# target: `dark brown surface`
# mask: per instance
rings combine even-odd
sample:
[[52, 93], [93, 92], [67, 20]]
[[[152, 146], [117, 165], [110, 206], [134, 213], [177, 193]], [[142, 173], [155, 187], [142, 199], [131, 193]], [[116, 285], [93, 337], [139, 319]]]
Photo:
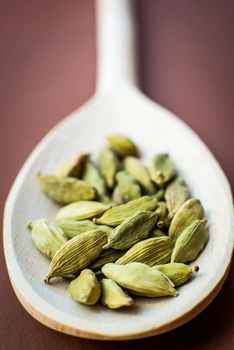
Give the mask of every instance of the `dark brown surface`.
[[[0, 22], [0, 117], [1, 210], [11, 185], [23, 162], [40, 139], [54, 124], [88, 99], [94, 91], [95, 77], [95, 34], [93, 1], [87, 0], [62, 1], [58, 0], [24, 1], [1, 1]], [[141, 59], [140, 69], [142, 90], [149, 96], [177, 114], [191, 126], [202, 137], [221, 164], [234, 189], [233, 143], [234, 81], [234, 27], [233, 23], [234, 5], [232, 1], [199, 0], [195, 1], [180, 0], [174, 1], [136, 0], [138, 17]], [[70, 337], [51, 330], [40, 324], [27, 314], [17, 300], [10, 285], [5, 266], [3, 254], [1, 249], [0, 261], [0, 349], [8, 350], [35, 349], [109, 349], [172, 349], [234, 349], [234, 272], [233, 268], [221, 292], [215, 300], [203, 313], [183, 327], [164, 335], [143, 340], [120, 343], [110, 343], [84, 340]]]

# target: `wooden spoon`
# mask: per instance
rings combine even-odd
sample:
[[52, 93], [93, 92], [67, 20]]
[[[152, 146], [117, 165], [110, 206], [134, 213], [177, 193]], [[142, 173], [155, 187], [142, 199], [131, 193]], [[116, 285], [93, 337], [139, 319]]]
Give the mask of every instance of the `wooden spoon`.
[[[39, 144], [23, 166], [12, 188], [6, 203], [4, 221], [4, 246], [8, 272], [15, 292], [25, 309], [36, 319], [47, 326], [62, 332], [81, 337], [97, 339], [129, 339], [145, 337], [168, 331], [190, 320], [205, 308], [214, 298], [221, 288], [228, 274], [233, 248], [233, 208], [230, 188], [226, 178], [219, 165], [206, 146], [190, 128], [166, 109], [151, 101], [136, 88], [137, 77], [133, 19], [129, 0], [97, 0], [98, 67], [97, 92], [92, 99], [57, 125]], [[61, 279], [47, 286], [43, 281], [50, 262], [33, 247], [26, 225], [27, 220], [45, 217], [53, 219], [58, 206], [52, 203], [39, 189], [36, 178], [36, 172], [54, 173], [63, 160], [71, 159], [79, 153], [86, 152], [96, 153], [104, 143], [105, 136], [111, 133], [122, 133], [132, 138], [138, 144], [146, 163], [156, 153], [165, 151], [170, 153], [181, 174], [186, 180], [194, 197], [199, 197], [204, 205], [209, 222], [209, 230], [210, 238], [207, 246], [195, 263], [200, 266], [200, 271], [193, 281], [179, 289], [179, 297], [136, 300], [136, 306], [123, 311], [111, 311], [99, 305], [92, 307], [85, 307], [73, 301], [67, 293], [67, 284]]]

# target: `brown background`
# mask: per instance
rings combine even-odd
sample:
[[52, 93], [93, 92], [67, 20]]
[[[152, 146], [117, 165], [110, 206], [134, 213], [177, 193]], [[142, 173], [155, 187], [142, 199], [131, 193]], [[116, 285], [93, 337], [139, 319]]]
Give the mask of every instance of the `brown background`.
[[[66, 115], [79, 106], [93, 94], [95, 83], [95, 32], [94, 3], [90, 0], [72, 0], [66, 1], [54, 0], [26, 1], [8, 0], [0, 2], [0, 126], [1, 204], [2, 208], [9, 189], [20, 167], [33, 148], [47, 131]], [[220, 162], [234, 189], [233, 143], [234, 81], [234, 1], [198, 0], [194, 1], [182, 0], [142, 0], [136, 2], [140, 44], [140, 73], [142, 90], [154, 100], [170, 109], [188, 123], [204, 140]], [[5, 266], [2, 250], [0, 259], [0, 348], [6, 350], [17, 349], [121, 349], [127, 347], [131, 349], [153, 348], [158, 349], [234, 349], [234, 271], [233, 267], [222, 291], [213, 303], [198, 317], [186, 325], [170, 333], [144, 340], [120, 343], [108, 343], [78, 339], [61, 334], [44, 327], [27, 314], [17, 300], [10, 285]]]

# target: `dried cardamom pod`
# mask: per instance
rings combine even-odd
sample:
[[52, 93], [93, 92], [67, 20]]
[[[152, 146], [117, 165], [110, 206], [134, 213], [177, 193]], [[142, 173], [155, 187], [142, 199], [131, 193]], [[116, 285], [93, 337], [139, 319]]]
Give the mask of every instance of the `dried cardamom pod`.
[[83, 304], [89, 305], [93, 305], [96, 304], [99, 299], [101, 295], [101, 289], [98, 281], [93, 271], [92, 271], [88, 269], [83, 269], [85, 270], [81, 271], [80, 275], [71, 282], [69, 286], [69, 292], [72, 298], [77, 301]]
[[102, 268], [102, 266], [103, 266], [108, 263], [114, 262], [123, 255], [125, 254], [126, 250], [120, 250], [108, 249], [104, 251], [103, 251], [98, 258], [94, 261], [93, 261], [89, 267], [90, 269], [94, 270], [98, 270]]
[[171, 262], [175, 262], [186, 263], [195, 260], [198, 256], [205, 246], [208, 240], [208, 232], [205, 225], [207, 221], [206, 219], [200, 220], [199, 219], [194, 221], [187, 227], [186, 227], [177, 240], [174, 247], [171, 258]]
[[178, 294], [174, 288], [174, 284], [161, 272], [154, 268], [148, 266], [144, 264], [135, 262], [125, 265], [118, 265], [114, 263], [110, 263], [103, 266], [102, 271], [105, 276], [113, 280], [121, 286], [129, 290], [132, 294], [150, 297], [155, 297], [168, 296], [170, 295], [175, 296]]
[[166, 189], [165, 194], [165, 198], [167, 206], [169, 213], [169, 217], [172, 218], [185, 201], [189, 198], [189, 191], [184, 180], [180, 178], [177, 178], [169, 184]]
[[124, 164], [125, 166], [125, 170], [136, 179], [137, 182], [139, 182], [148, 194], [154, 194], [155, 192], [155, 187], [152, 181], [151, 181], [149, 173], [147, 169], [144, 165], [138, 158], [128, 156], [125, 160]]
[[196, 266], [191, 267], [182, 263], [169, 263], [167, 264], [154, 266], [154, 268], [160, 271], [166, 275], [174, 284], [176, 287], [185, 283], [190, 279], [191, 275], [198, 272], [200, 267]]
[[52, 258], [55, 254], [67, 240], [67, 239], [62, 230], [56, 225], [50, 222], [46, 219], [40, 219], [38, 220], [33, 220], [28, 222], [28, 227], [32, 230], [31, 237], [34, 244], [43, 254], [50, 258]]
[[137, 198], [141, 197], [141, 188], [140, 186], [132, 176], [125, 171], [123, 170], [124, 171], [119, 171], [116, 175], [117, 186], [122, 198], [125, 203]]
[[173, 163], [170, 158], [168, 154], [159, 154], [153, 159], [152, 164], [150, 168], [150, 175], [152, 180], [160, 187], [162, 187], [167, 183], [173, 178], [174, 178], [176, 174], [176, 170]]
[[158, 216], [158, 218], [157, 227], [160, 228], [160, 229], [169, 227], [170, 223], [170, 219], [168, 217], [168, 210], [165, 202], [161, 201], [162, 202], [158, 202], [157, 209], [156, 208], [155, 212]]
[[96, 223], [101, 224], [112, 226], [116, 226], [120, 224], [126, 219], [136, 213], [142, 211], [151, 211], [155, 209], [157, 205], [157, 200], [149, 196], [143, 196], [139, 198], [128, 202], [128, 203], [117, 206], [108, 210], [99, 218], [95, 220]]
[[179, 209], [174, 216], [171, 222], [169, 229], [169, 236], [174, 240], [176, 240], [187, 226], [189, 226], [194, 220], [199, 219], [203, 219], [204, 217], [204, 210], [199, 199], [192, 198], [188, 200], [179, 208]]
[[153, 266], [159, 264], [164, 264], [170, 261], [171, 256], [173, 247], [173, 242], [169, 237], [165, 236], [163, 237], [149, 238], [145, 240], [141, 241], [137, 243], [131, 248], [121, 257], [115, 263], [123, 265], [133, 262], [139, 262], [144, 263], [150, 266]]
[[54, 277], [65, 276], [72, 274], [77, 274], [81, 270], [85, 268], [94, 260], [99, 256], [102, 251], [103, 247], [107, 241], [107, 234], [99, 230], [93, 230], [84, 233], [73, 238], [65, 243], [55, 254], [52, 260], [48, 273], [44, 279], [45, 282], [49, 283], [49, 280]]
[[108, 279], [104, 278], [101, 282], [101, 288], [102, 292], [101, 303], [111, 309], [117, 309], [123, 307], [130, 306], [133, 304], [133, 300], [128, 294], [124, 292], [120, 286], [114, 281], [112, 279]]
[[55, 201], [61, 204], [67, 204], [81, 200], [91, 200], [95, 199], [96, 195], [96, 189], [88, 185], [84, 181], [71, 177], [65, 177], [45, 175], [40, 173], [38, 175], [38, 179], [41, 190], [50, 198]]
[[111, 248], [115, 249], [120, 250], [126, 249], [132, 247], [136, 243], [143, 239], [147, 238], [150, 232], [155, 225], [157, 220], [157, 214], [150, 211], [144, 211], [135, 214], [125, 220], [118, 226], [113, 230], [111, 235], [109, 236], [107, 245], [103, 248]]
[[115, 175], [119, 168], [119, 162], [117, 157], [114, 152], [110, 149], [106, 148], [103, 148], [100, 153], [99, 156], [99, 166], [101, 173], [105, 179], [108, 187], [112, 189], [115, 183]]
[[57, 221], [64, 220], [80, 220], [92, 218], [100, 215], [109, 209], [110, 209], [111, 206], [99, 202], [93, 201], [79, 201], [70, 204], [61, 208], [57, 213], [56, 218]]
[[59, 220], [58, 225], [63, 231], [68, 239], [70, 239], [78, 235], [91, 230], [96, 230], [98, 229], [104, 232], [109, 236], [112, 232], [112, 228], [108, 226], [95, 224], [93, 221], [89, 220], [82, 220], [78, 221], [74, 220]]
[[59, 168], [57, 172], [57, 176], [82, 178], [81, 177], [86, 163], [89, 160], [90, 156], [89, 154], [82, 154], [80, 155], [74, 159], [66, 162]]
[[119, 205], [124, 204], [125, 201], [124, 200], [122, 193], [121, 193], [118, 185], [116, 185], [113, 191], [112, 198], [112, 199], [116, 205]]
[[104, 203], [108, 203], [110, 202], [110, 198], [108, 197], [108, 193], [106, 183], [104, 179], [97, 168], [96, 167], [92, 162], [88, 161], [85, 166], [82, 178], [87, 184], [95, 188], [96, 188], [99, 200]]
[[119, 156], [125, 156], [123, 157], [130, 156], [136, 156], [138, 152], [136, 145], [129, 138], [122, 135], [112, 134], [107, 137], [108, 143], [109, 141], [110, 148], [116, 152]]
[[157, 228], [156, 228], [152, 230], [150, 234], [150, 238], [157, 237], [162, 237], [166, 236], [164, 232], [161, 230]]

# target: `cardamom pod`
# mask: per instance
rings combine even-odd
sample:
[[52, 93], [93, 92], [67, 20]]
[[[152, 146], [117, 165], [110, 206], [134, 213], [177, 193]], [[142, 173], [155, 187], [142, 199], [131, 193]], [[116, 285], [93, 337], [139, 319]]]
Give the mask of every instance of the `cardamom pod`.
[[95, 199], [96, 195], [96, 189], [88, 185], [84, 181], [71, 177], [65, 177], [45, 175], [40, 173], [38, 175], [38, 179], [41, 190], [50, 198], [56, 202], [63, 204], [67, 204], [81, 200], [91, 200]]
[[189, 191], [184, 180], [180, 178], [177, 178], [169, 184], [166, 189], [165, 194], [165, 198], [167, 206], [169, 213], [169, 217], [172, 218], [185, 201], [189, 198]]
[[169, 227], [170, 223], [170, 219], [168, 217], [168, 210], [165, 202], [161, 201], [162, 202], [158, 202], [157, 209], [156, 208], [155, 212], [158, 216], [157, 227], [160, 228], [160, 229]]
[[169, 236], [174, 240], [176, 240], [187, 226], [189, 226], [194, 220], [199, 219], [203, 219], [204, 217], [204, 210], [199, 199], [192, 198], [188, 200], [179, 208], [179, 209], [174, 216], [171, 222], [169, 229]]
[[121, 193], [118, 185], [116, 185], [113, 191], [112, 195], [112, 199], [115, 204], [118, 205], [124, 204], [125, 200], [124, 202], [124, 198], [122, 194], [123, 193]]
[[99, 156], [99, 166], [101, 173], [105, 179], [108, 187], [112, 189], [115, 183], [115, 179], [116, 171], [117, 173], [119, 167], [119, 163], [118, 159], [116, 155], [112, 150], [107, 148], [103, 148], [100, 153]]
[[126, 157], [127, 156], [136, 156], [138, 153], [137, 147], [132, 140], [131, 140], [127, 137], [122, 135], [112, 134], [107, 137], [107, 140], [109, 143], [110, 148], [114, 151], [120, 156]]
[[125, 254], [126, 250], [120, 250], [108, 249], [104, 251], [103, 251], [97, 259], [93, 261], [89, 267], [90, 269], [95, 270], [100, 270], [102, 266], [103, 266], [108, 263], [114, 262], [120, 257], [124, 254]]
[[150, 168], [150, 175], [152, 180], [160, 187], [164, 187], [165, 184], [169, 182], [172, 178], [174, 178], [176, 174], [176, 170], [173, 163], [170, 158], [168, 154], [159, 154], [153, 159], [152, 164]]
[[133, 294], [142, 296], [153, 297], [169, 296], [170, 295], [175, 296], [178, 294], [174, 288], [174, 284], [161, 272], [155, 269], [144, 264], [135, 262], [125, 265], [119, 265], [112, 263], [106, 264], [102, 269], [103, 274], [131, 292]]
[[96, 223], [101, 224], [112, 226], [116, 226], [122, 223], [124, 220], [138, 212], [143, 211], [151, 211], [155, 209], [157, 205], [157, 200], [149, 196], [143, 196], [139, 198], [128, 202], [128, 203], [117, 206], [108, 210], [99, 218], [95, 220]]
[[150, 211], [144, 211], [135, 214], [128, 218], [113, 230], [111, 235], [109, 236], [107, 245], [103, 248], [113, 248], [119, 250], [126, 249], [132, 247], [136, 243], [143, 239], [147, 238], [150, 232], [155, 225], [157, 220], [157, 214]]
[[79, 221], [73, 220], [59, 220], [58, 225], [62, 230], [65, 234], [68, 239], [70, 239], [78, 235], [91, 230], [95, 230], [98, 229], [104, 232], [109, 236], [112, 232], [112, 228], [108, 226], [95, 224], [93, 221], [89, 220], [83, 220]]
[[184, 230], [179, 237], [176, 242], [172, 253], [171, 262], [175, 262], [186, 263], [195, 260], [198, 256], [205, 246], [208, 240], [208, 232], [205, 225], [207, 221], [206, 219], [200, 220], [198, 219], [193, 222], [187, 227]]
[[166, 236], [164, 232], [161, 230], [157, 228], [156, 228], [152, 230], [150, 234], [150, 238], [161, 237], [162, 237]]
[[149, 173], [147, 169], [141, 161], [137, 158], [130, 156], [125, 159], [124, 166], [125, 164], [125, 169], [128, 173], [134, 177], [137, 182], [139, 182], [148, 194], [154, 194], [155, 192], [155, 187], [152, 181], [151, 181]]
[[89, 160], [90, 156], [89, 154], [82, 154], [80, 155], [74, 159], [66, 162], [59, 168], [57, 172], [57, 176], [82, 178], [81, 177], [86, 163]]
[[131, 248], [121, 257], [115, 263], [123, 265], [133, 262], [139, 262], [144, 263], [150, 266], [153, 266], [159, 264], [164, 264], [170, 261], [172, 251], [173, 247], [173, 242], [169, 237], [166, 236], [162, 237], [149, 238], [145, 240], [141, 241], [137, 243]]
[[117, 309], [122, 307], [131, 306], [133, 303], [133, 299], [128, 295], [122, 289], [116, 282], [111, 279], [109, 279], [103, 278], [101, 282], [101, 288], [102, 292], [101, 303], [111, 309]]
[[98, 199], [99, 200], [104, 203], [108, 203], [110, 202], [110, 198], [108, 197], [108, 193], [106, 183], [104, 179], [97, 168], [92, 162], [88, 161], [85, 166], [82, 178], [87, 184], [97, 189]]
[[64, 220], [80, 220], [92, 218], [100, 215], [109, 209], [110, 209], [111, 206], [99, 202], [93, 201], [79, 201], [70, 204], [61, 208], [57, 213], [56, 218], [57, 221]]
[[99, 230], [92, 230], [75, 237], [65, 243], [55, 254], [52, 260], [48, 273], [45, 278], [44, 281], [48, 283], [51, 278], [54, 277], [65, 276], [71, 274], [77, 274], [81, 270], [85, 268], [94, 260], [99, 256], [102, 251], [103, 247], [107, 241], [107, 237], [106, 233]]
[[80, 275], [71, 282], [69, 286], [69, 292], [72, 298], [77, 301], [83, 304], [89, 305], [93, 305], [96, 304], [99, 299], [101, 295], [101, 289], [98, 281], [93, 271], [92, 271], [88, 269], [83, 269], [85, 270], [81, 271]]
[[67, 240], [67, 239], [62, 230], [56, 225], [50, 222], [46, 219], [41, 219], [37, 220], [33, 220], [28, 222], [28, 227], [32, 230], [31, 237], [34, 244], [43, 254], [50, 258], [52, 258], [55, 254], [60, 248]]
[[141, 190], [140, 186], [132, 176], [125, 171], [123, 170], [124, 171], [120, 171], [116, 174], [117, 186], [122, 198], [125, 203], [137, 198], [141, 197]]
[[154, 266], [154, 268], [160, 271], [166, 275], [174, 284], [176, 287], [185, 283], [190, 279], [191, 275], [198, 272], [200, 267], [196, 266], [191, 267], [182, 263], [169, 263], [167, 264]]

